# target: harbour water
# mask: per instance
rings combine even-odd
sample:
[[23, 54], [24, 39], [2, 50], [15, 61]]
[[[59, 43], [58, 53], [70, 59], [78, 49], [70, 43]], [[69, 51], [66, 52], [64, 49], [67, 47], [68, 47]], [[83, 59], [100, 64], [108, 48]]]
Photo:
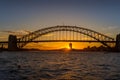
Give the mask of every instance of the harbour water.
[[20, 52], [0, 52], [0, 80], [120, 80], [120, 53], [99, 52], [87, 52], [69, 51], [24, 51]]

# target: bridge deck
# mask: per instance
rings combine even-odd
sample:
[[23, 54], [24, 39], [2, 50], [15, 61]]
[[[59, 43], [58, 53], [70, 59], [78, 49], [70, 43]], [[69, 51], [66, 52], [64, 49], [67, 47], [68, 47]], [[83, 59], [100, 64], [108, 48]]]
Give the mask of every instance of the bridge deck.
[[[32, 42], [36, 42], [34, 43], [41, 42], [97, 42], [95, 43], [100, 42], [111, 43], [115, 43], [117, 41], [97, 41], [85, 40], [42, 40], [38, 41], [19, 41], [21, 42], [18, 41], [17, 43], [21, 43]], [[8, 41], [1, 41], [0, 43], [8, 43]]]

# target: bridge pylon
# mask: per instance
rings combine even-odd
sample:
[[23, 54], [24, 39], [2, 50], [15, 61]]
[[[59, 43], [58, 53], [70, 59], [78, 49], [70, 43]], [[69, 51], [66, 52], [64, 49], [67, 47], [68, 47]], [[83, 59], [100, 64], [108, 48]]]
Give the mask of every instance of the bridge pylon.
[[13, 50], [17, 50], [18, 49], [17, 46], [17, 37], [14, 35], [9, 35], [8, 44], [8, 50], [13, 51]]
[[120, 35], [119, 33], [116, 37], [116, 50], [120, 52]]

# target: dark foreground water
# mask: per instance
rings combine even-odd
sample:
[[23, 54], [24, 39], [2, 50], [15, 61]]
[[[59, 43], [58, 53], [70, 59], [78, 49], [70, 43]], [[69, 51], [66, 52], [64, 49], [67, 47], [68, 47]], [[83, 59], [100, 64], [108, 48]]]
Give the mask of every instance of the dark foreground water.
[[120, 53], [116, 53], [98, 52], [73, 52], [52, 51], [43, 51], [37, 52], [33, 51], [35, 52], [1, 52], [0, 55], [0, 80], [120, 80]]

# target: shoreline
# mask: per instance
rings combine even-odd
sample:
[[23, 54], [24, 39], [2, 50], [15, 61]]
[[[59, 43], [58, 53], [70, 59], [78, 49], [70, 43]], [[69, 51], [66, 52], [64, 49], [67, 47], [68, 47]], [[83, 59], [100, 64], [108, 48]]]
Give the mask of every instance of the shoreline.
[[66, 52], [64, 51], [69, 52], [73, 51], [72, 52], [74, 51], [75, 52], [113, 52], [120, 53], [118, 51], [112, 50], [90, 50], [78, 49], [74, 49], [70, 50], [65, 48], [61, 49], [47, 50], [33, 49], [21, 49], [13, 50], [9, 50], [5, 48], [4, 49], [0, 49], [0, 52], [6, 51], [10, 52], [19, 51], [17, 52], [24, 51], [51, 51], [49, 52], [55, 51], [59, 51]]

